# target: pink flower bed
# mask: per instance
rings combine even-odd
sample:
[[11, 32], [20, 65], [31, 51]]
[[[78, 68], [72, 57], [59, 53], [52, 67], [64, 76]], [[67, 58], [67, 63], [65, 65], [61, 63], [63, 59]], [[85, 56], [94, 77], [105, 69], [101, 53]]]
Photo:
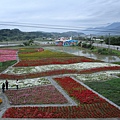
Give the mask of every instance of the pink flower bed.
[[30, 88], [15, 90], [7, 90], [5, 93], [7, 96], [10, 102], [10, 104], [15, 105], [30, 104], [59, 104], [68, 103], [68, 102], [64, 96], [52, 85], [47, 85], [49, 86], [43, 86]]
[[16, 60], [17, 58], [17, 50], [7, 49], [0, 49], [0, 62], [3, 62], [12, 60]]

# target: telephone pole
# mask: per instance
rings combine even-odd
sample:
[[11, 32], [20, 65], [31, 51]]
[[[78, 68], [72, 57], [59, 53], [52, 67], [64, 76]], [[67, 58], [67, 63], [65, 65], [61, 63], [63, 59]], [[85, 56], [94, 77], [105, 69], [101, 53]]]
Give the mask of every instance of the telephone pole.
[[109, 37], [108, 46], [108, 50], [110, 53], [110, 34], [109, 32]]

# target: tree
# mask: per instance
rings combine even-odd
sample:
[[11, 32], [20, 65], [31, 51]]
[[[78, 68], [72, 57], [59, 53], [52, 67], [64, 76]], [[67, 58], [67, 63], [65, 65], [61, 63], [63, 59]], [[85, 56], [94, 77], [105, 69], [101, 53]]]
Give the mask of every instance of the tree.
[[105, 42], [101, 40], [100, 43], [102, 47], [102, 43]]
[[22, 43], [26, 46], [29, 46], [33, 44], [35, 42], [32, 40], [28, 40], [30, 41], [24, 42]]
[[[120, 47], [120, 37], [110, 37], [110, 44], [113, 45], [119, 45]], [[106, 44], [109, 44], [109, 38], [106, 38], [105, 41]]]

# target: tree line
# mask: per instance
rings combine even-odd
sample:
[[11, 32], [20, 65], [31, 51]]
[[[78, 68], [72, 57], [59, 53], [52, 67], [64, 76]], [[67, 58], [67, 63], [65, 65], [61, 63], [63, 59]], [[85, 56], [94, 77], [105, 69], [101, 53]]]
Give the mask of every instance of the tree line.
[[[23, 32], [18, 29], [1, 29], [0, 32], [0, 42], [5, 41], [12, 41], [10, 40], [14, 41], [27, 40], [31, 41], [29, 40], [33, 40], [37, 38], [42, 38], [42, 40], [45, 40], [45, 38], [55, 38], [57, 39], [59, 37], [67, 37], [74, 36], [73, 39], [84, 40], [86, 40], [85, 37], [80, 36], [84, 34], [83, 33], [73, 32], [72, 31], [60, 33], [50, 32], [52, 33], [44, 32], [39, 32], [41, 31], [35, 32]], [[104, 38], [102, 35], [102, 39], [103, 38], [105, 43], [108, 44], [110, 43], [112, 45], [120, 45], [120, 37], [118, 36], [112, 36], [109, 38], [110, 37], [105, 38], [107, 37]], [[89, 38], [86, 39], [89, 41], [91, 41], [91, 39]]]
[[37, 38], [40, 38], [40, 40], [45, 40], [46, 38], [50, 38], [54, 39], [55, 38], [57, 39], [61, 37], [69, 37], [74, 36], [74, 37], [76, 36], [77, 37], [81, 35], [83, 35], [83, 33], [70, 31], [61, 33], [55, 32], [44, 32], [40, 31], [30, 32], [23, 32], [18, 29], [1, 29], [0, 32], [0, 41], [7, 41], [14, 40], [12, 41], [17, 40], [15, 41], [20, 40], [31, 40], [31, 39], [33, 40]]
[[120, 37], [113, 37], [113, 36], [109, 38], [107, 37], [105, 40], [106, 45], [107, 44], [116, 45], [120, 46]]

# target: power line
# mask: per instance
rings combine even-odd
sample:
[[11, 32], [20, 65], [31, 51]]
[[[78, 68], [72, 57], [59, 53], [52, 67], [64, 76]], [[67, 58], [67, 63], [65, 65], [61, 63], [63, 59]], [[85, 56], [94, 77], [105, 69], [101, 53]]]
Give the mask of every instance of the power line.
[[[40, 24], [35, 24], [25, 23], [11, 22], [3, 22], [1, 23], [0, 24], [0, 25], [9, 26], [25, 27], [37, 28], [41, 28], [54, 29], [71, 30], [75, 30], [80, 31], [81, 29], [82, 28], [86, 28], [84, 27], [78, 26], [80, 27], [74, 26], [68, 26], [54, 25]], [[103, 30], [99, 28], [90, 28], [92, 29], [81, 30], [84, 31], [89, 31], [104, 32], [113, 32], [120, 33], [120, 31], [118, 31], [115, 29]]]
[[28, 25], [23, 25], [15, 24], [17, 25], [13, 24], [0, 24], [0, 25], [9, 26], [14, 26], [21, 27], [25, 27], [38, 28], [43, 28], [52, 29], [56, 29], [69, 30], [81, 30], [76, 28], [74, 29], [75, 28], [71, 28], [59, 27], [52, 27], [46, 26], [42, 26]]
[[53, 27], [59, 27], [63, 28], [61, 27], [65, 28], [63, 27], [68, 28], [80, 28], [78, 29], [83, 28], [87, 28], [84, 26], [85, 27], [81, 26], [83, 27], [79, 26], [67, 26], [57, 25], [43, 24], [39, 24], [27, 23], [13, 22], [2, 22], [0, 21], [2, 24], [13, 24], [26, 25], [30, 25], [37, 26], [35, 25], [40, 26]]
[[[38, 25], [47, 26], [51, 27], [49, 26], [58, 27], [65, 27], [70, 28], [68, 27], [73, 28], [80, 28], [78, 29], [82, 28], [86, 28], [86, 26], [67, 26], [61, 25], [57, 25], [43, 24], [36, 24], [30, 23], [16, 22], [6, 22], [0, 21], [0, 23], [6, 23], [10, 24], [8, 23], [12, 24], [10, 23], [15, 24], [19, 24], [32, 25]], [[105, 24], [98, 24], [101, 25], [107, 25]]]

